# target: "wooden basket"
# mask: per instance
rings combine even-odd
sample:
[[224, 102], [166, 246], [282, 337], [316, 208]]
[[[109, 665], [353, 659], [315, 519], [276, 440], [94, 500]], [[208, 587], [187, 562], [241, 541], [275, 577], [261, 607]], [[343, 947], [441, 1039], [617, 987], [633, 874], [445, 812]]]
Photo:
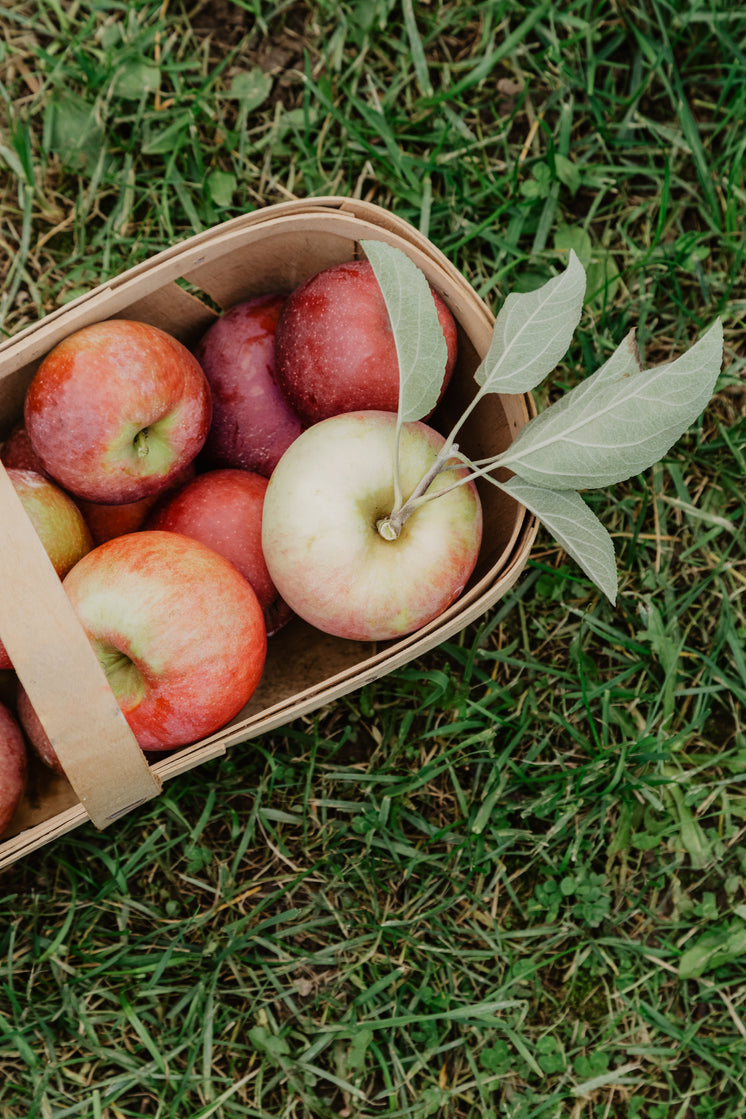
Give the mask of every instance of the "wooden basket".
[[[127, 725], [47, 557], [0, 464], [0, 636], [64, 767], [66, 779], [32, 764], [28, 792], [0, 843], [0, 868], [91, 819], [100, 829], [159, 792], [163, 782], [225, 752], [226, 747], [272, 730], [407, 663], [457, 633], [486, 612], [513, 585], [525, 565], [538, 527], [535, 518], [491, 484], [483, 485], [484, 537], [477, 569], [460, 599], [436, 620], [414, 634], [388, 643], [362, 643], [326, 636], [296, 619], [271, 639], [263, 680], [246, 708], [220, 732], [148, 764]], [[382, 239], [406, 251], [444, 298], [459, 325], [459, 367], [432, 425], [442, 429], [475, 393], [473, 374], [489, 344], [494, 317], [464, 278], [430, 242], [407, 223], [373, 204], [333, 196], [271, 206], [232, 220], [166, 250], [45, 317], [0, 345], [0, 443], [22, 414], [24, 393], [42, 357], [59, 341], [81, 327], [111, 317], [140, 319], [165, 329], [188, 345], [194, 344], [222, 309], [262, 292], [287, 291], [322, 268], [360, 256], [359, 239]], [[529, 394], [488, 398], [479, 405], [461, 435], [459, 444], [474, 459], [501, 452], [535, 411]], [[0, 697], [12, 704], [16, 674], [0, 672]]]

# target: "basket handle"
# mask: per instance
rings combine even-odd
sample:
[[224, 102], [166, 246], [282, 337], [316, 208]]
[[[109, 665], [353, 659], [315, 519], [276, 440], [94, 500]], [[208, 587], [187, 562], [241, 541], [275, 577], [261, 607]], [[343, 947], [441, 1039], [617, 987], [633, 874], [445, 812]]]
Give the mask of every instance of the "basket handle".
[[112, 692], [105, 675], [44, 548], [4, 468], [0, 462], [0, 635], [16, 672], [74, 790], [95, 826], [102, 829], [131, 809], [160, 794], [161, 782], [151, 769]]

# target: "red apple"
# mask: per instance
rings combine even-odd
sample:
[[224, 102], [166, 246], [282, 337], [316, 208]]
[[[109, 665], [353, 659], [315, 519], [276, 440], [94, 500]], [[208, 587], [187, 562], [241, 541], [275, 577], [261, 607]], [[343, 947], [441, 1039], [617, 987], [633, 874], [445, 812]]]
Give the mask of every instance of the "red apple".
[[254, 471], [268, 477], [284, 451], [301, 431], [301, 423], [275, 382], [275, 331], [279, 314], [287, 297], [281, 294], [270, 294], [242, 302], [225, 312], [205, 333], [195, 352], [211, 386], [213, 402], [213, 419], [201, 457], [208, 467], [233, 467]]
[[38, 456], [32, 446], [24, 425], [18, 422], [12, 429], [0, 452], [0, 460], [7, 468], [26, 469], [45, 475], [46, 472]]
[[146, 528], [178, 532], [199, 540], [230, 560], [252, 586], [264, 613], [268, 634], [273, 634], [292, 615], [280, 598], [268, 572], [261, 545], [262, 515], [267, 479], [257, 473], [235, 469], [220, 469], [202, 474], [159, 503], [146, 523]]
[[198, 362], [180, 342], [155, 326], [129, 320], [108, 320], [80, 329], [61, 342], [43, 359], [26, 394], [24, 418], [29, 439], [45, 470], [69, 492], [86, 500], [110, 504], [132, 502], [164, 489], [181, 469], [197, 455], [208, 433], [211, 415], [210, 388]]
[[[340, 413], [360, 410], [380, 410], [397, 412], [399, 391], [399, 366], [395, 343], [384, 299], [371, 264], [367, 261], [356, 261], [332, 266], [316, 274], [292, 292], [281, 313], [276, 330], [276, 379], [287, 399], [306, 426]], [[448, 349], [447, 363], [443, 371], [443, 391], [451, 376], [457, 356], [457, 331], [455, 321], [440, 295], [431, 288]]]
[[[340, 414], [310, 427], [290, 446], [270, 479], [264, 503], [262, 544], [269, 572], [282, 597], [299, 616], [326, 633], [359, 640], [382, 640], [411, 633], [442, 613], [461, 593], [477, 563], [482, 531], [481, 504], [473, 481], [441, 493], [467, 474], [464, 467], [454, 466], [437, 474], [426, 493], [439, 495], [414, 509], [395, 539], [385, 538], [380, 525], [393, 511], [396, 414], [378, 411]], [[406, 499], [433, 466], [446, 440], [431, 428], [420, 422], [402, 425], [399, 462], [402, 493]]]
[[158, 501], [160, 495], [156, 493], [135, 502], [130, 502], [118, 505], [90, 502], [81, 499], [77, 500], [96, 544], [100, 544], [116, 537], [140, 530], [144, 525], [151, 510]]
[[18, 716], [35, 755], [49, 768], [61, 776], [65, 776], [63, 767], [59, 761], [58, 756], [32, 706], [25, 690], [19, 683], [17, 690], [17, 706]]
[[0, 702], [0, 836], [6, 830], [25, 791], [27, 772], [26, 748], [21, 730], [16, 720], [6, 706]]
[[[10, 468], [8, 474], [13, 486], [47, 553], [58, 576], [62, 579], [79, 559], [93, 548], [93, 540], [82, 514], [73, 500], [58, 486], [49, 479], [34, 471]], [[0, 669], [12, 668], [11, 660], [0, 640]]]
[[173, 492], [195, 476], [195, 466], [191, 461], [173, 478], [172, 482], [163, 493], [157, 492], [135, 502], [114, 505], [98, 503], [77, 499], [77, 503], [89, 527], [95, 544], [103, 543], [118, 536], [137, 531], [143, 528], [151, 511], [163, 499], [164, 495]]
[[[262, 675], [266, 652], [266, 634], [262, 612], [253, 589], [230, 562], [200, 542], [177, 533], [145, 530], [116, 538], [96, 547], [73, 568], [62, 584], [97, 655], [120, 707], [143, 749], [161, 751], [191, 743], [220, 729], [248, 702]], [[19, 698], [19, 714], [39, 755], [49, 757], [49, 743], [39, 736], [40, 726], [27, 719], [28, 699]]]

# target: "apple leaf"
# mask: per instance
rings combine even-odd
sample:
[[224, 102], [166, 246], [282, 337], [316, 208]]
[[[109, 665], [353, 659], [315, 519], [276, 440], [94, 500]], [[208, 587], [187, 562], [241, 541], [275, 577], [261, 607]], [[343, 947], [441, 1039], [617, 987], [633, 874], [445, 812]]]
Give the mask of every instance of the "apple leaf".
[[[406, 518], [422, 504], [437, 497], [426, 492], [431, 475], [447, 467], [455, 454], [471, 471], [453, 485], [482, 476], [520, 502], [538, 518], [613, 604], [617, 597], [617, 578], [613, 543], [607, 531], [577, 491], [607, 486], [638, 474], [660, 460], [703, 411], [714, 390], [723, 359], [723, 327], [719, 319], [689, 350], [672, 362], [642, 370], [634, 330], [628, 333], [604, 365], [523, 427], [506, 451], [492, 458], [471, 462], [455, 444], [455, 437], [473, 408], [487, 392], [520, 393], [532, 391], [564, 356], [582, 314], [586, 285], [585, 269], [572, 248], [566, 270], [531, 293], [509, 293], [496, 319], [491, 344], [474, 377], [480, 388], [451, 431], [433, 468], [405, 502], [400, 489], [397, 449], [394, 511], [380, 523], [394, 540]], [[427, 279], [404, 252], [383, 242], [363, 241], [363, 246], [380, 284], [392, 324], [401, 374], [397, 439], [403, 423], [423, 418], [435, 407], [440, 391], [447, 350]], [[508, 467], [514, 476], [504, 483], [491, 476], [496, 467]]]
[[619, 381], [624, 378], [630, 377], [642, 371], [639, 354], [636, 342], [636, 333], [634, 329], [628, 332], [616, 349], [603, 365], [594, 373], [585, 378], [581, 384], [571, 391], [576, 394], [576, 399], [599, 387], [602, 383]]
[[438, 401], [442, 387], [447, 359], [447, 347], [429, 284], [423, 273], [404, 252], [384, 242], [365, 240], [360, 242], [373, 269], [382, 291], [391, 323], [398, 358], [400, 382], [399, 395], [399, 424], [422, 419], [433, 410]]
[[552, 371], [567, 351], [581, 316], [586, 283], [585, 271], [575, 252], [571, 249], [567, 268], [534, 291], [525, 293], [509, 293], [496, 318], [492, 340], [486, 355], [475, 374], [475, 379], [485, 392], [520, 393], [532, 390]]
[[537, 516], [567, 553], [614, 605], [617, 594], [617, 576], [613, 543], [607, 531], [579, 494], [572, 490], [553, 490], [527, 483], [516, 476], [505, 482], [495, 482], [499, 487]]
[[722, 365], [723, 333], [720, 319], [685, 353], [672, 362], [646, 370], [634, 371], [630, 353], [615, 355], [604, 367], [529, 422], [498, 461], [528, 482], [553, 489], [578, 489], [604, 487], [636, 475], [660, 460], [701, 413], [711, 397]]

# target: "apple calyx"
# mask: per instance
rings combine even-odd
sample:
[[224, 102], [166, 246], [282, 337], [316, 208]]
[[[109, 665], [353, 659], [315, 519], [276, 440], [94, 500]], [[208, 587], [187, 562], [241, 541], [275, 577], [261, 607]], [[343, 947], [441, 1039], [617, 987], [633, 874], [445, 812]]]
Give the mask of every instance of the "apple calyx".
[[422, 477], [407, 500], [400, 504], [386, 517], [380, 519], [375, 526], [383, 539], [391, 541], [398, 539], [404, 525], [410, 516], [425, 502], [442, 496], [450, 487], [431, 494], [427, 493], [432, 482], [439, 474], [448, 469], [453, 469], [463, 465], [462, 461], [454, 462], [453, 460], [458, 451], [458, 444], [446, 443], [437, 456], [431, 467]]
[[99, 658], [110, 686], [118, 700], [125, 702], [128, 708], [145, 695], [145, 687], [142, 675], [139, 668], [131, 658], [122, 650], [113, 645], [106, 646], [102, 644], [99, 649]]

